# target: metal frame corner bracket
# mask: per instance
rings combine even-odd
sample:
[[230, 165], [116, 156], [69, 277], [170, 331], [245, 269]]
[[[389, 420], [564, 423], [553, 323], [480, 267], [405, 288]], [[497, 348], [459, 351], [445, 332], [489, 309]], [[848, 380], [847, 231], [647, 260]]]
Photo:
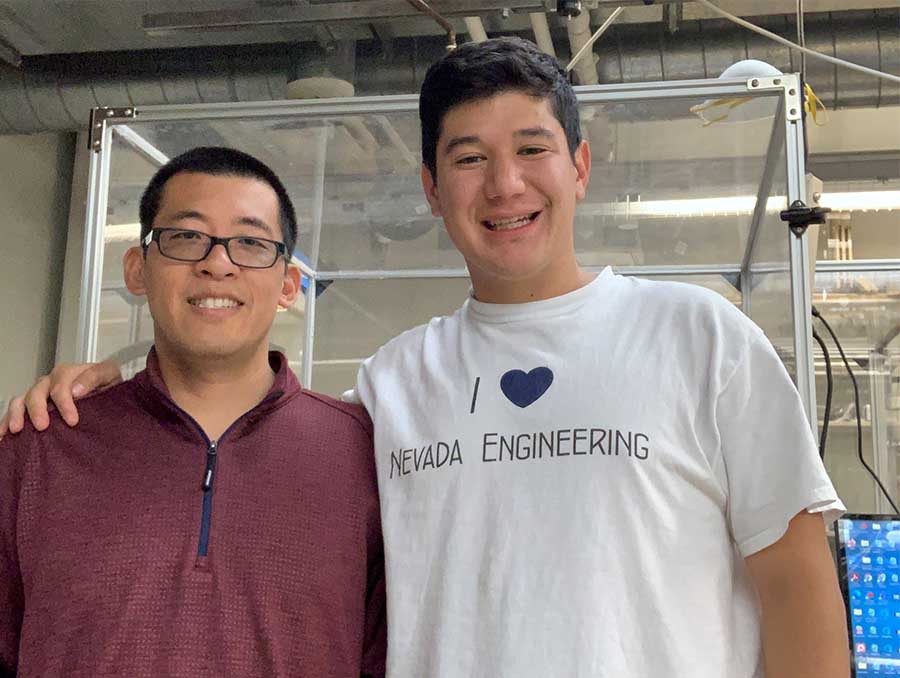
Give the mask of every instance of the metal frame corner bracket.
[[785, 115], [788, 121], [796, 121], [801, 119], [803, 110], [802, 95], [799, 77], [795, 73], [778, 76], [756, 77], [747, 79], [747, 89], [753, 91], [761, 91], [782, 90], [784, 94], [785, 110]]
[[89, 119], [88, 148], [94, 152], [101, 152], [103, 145], [103, 133], [106, 122], [116, 119], [133, 119], [136, 113], [134, 107], [104, 107], [91, 108]]

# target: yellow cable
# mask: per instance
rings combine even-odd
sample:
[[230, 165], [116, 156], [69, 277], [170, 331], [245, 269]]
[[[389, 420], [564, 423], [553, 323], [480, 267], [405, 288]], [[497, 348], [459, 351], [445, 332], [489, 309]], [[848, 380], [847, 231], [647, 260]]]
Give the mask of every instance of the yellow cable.
[[[810, 116], [816, 126], [824, 126], [829, 122], [828, 109], [818, 96], [814, 92], [810, 85], [806, 83], [804, 88], [805, 92], [804, 105], [805, 110]], [[822, 122], [819, 122], [819, 108], [824, 115]]]

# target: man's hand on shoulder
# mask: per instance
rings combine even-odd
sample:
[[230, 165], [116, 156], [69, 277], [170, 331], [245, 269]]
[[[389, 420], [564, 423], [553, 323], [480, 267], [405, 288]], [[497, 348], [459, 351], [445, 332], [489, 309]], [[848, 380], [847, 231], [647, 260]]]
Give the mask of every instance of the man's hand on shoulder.
[[70, 426], [75, 426], [79, 419], [78, 411], [74, 401], [99, 389], [104, 389], [122, 382], [122, 376], [118, 365], [109, 361], [98, 363], [76, 364], [61, 364], [56, 366], [51, 373], [40, 378], [27, 392], [24, 396], [17, 396], [11, 400], [6, 413], [0, 421], [0, 440], [8, 433], [18, 433], [24, 428], [26, 415], [38, 431], [44, 431], [49, 425], [49, 400], [53, 403], [63, 419]]

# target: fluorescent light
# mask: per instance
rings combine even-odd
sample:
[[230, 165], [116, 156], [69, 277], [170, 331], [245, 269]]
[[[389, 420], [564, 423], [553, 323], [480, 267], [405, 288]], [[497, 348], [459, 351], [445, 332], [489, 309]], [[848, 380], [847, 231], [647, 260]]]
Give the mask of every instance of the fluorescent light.
[[[681, 217], [735, 215], [752, 214], [756, 203], [756, 195], [723, 197], [662, 200], [650, 200], [597, 204], [592, 212], [596, 215], [631, 217]], [[783, 196], [770, 197], [767, 203], [767, 211], [774, 212], [785, 208], [786, 200]]]
[[821, 204], [835, 211], [900, 210], [900, 190], [897, 191], [870, 191], [848, 192], [823, 193]]
[[[722, 197], [663, 200], [650, 200], [597, 204], [591, 212], [595, 215], [629, 217], [687, 217], [741, 215], [751, 215], [756, 207], [756, 195]], [[820, 201], [821, 205], [836, 211], [900, 210], [900, 191], [858, 191], [847, 192], [824, 193]], [[782, 196], [773, 196], [768, 199], [766, 209], [770, 214], [786, 209], [786, 198]]]
[[[598, 203], [588, 207], [586, 211], [595, 216], [611, 216], [632, 218], [725, 216], [732, 215], [749, 215], [754, 212], [757, 196], [751, 195], [738, 196], [663, 200], [638, 200], [626, 202]], [[824, 192], [819, 204], [836, 212], [861, 211], [900, 210], [900, 190], [884, 191]], [[104, 236], [106, 242], [137, 242], [140, 231], [140, 224], [106, 225]], [[786, 208], [786, 197], [774, 196], [768, 199], [766, 209], [767, 213], [776, 213]]]

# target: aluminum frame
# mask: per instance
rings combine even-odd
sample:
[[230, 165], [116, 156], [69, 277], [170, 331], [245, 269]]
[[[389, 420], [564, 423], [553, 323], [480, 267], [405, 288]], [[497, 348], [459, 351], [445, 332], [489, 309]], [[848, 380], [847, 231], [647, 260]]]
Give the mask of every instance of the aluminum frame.
[[89, 186], [86, 207], [83, 262], [82, 267], [81, 294], [79, 302], [79, 319], [76, 342], [76, 355], [81, 362], [95, 361], [96, 355], [104, 248], [103, 232], [105, 228], [109, 181], [111, 129], [104, 120], [101, 132], [102, 148], [101, 152], [92, 152], [89, 164]]
[[[872, 351], [869, 356], [869, 383], [871, 404], [870, 411], [870, 419], [873, 453], [873, 469], [879, 478], [888, 480], [887, 485], [888, 490], [893, 496], [896, 476], [889, 451], [886, 415], [888, 415], [885, 396], [890, 380], [890, 374], [886, 369], [886, 357], [882, 354]], [[886, 514], [891, 512], [890, 506], [873, 479], [872, 488], [875, 498], [875, 512]]]
[[[796, 385], [801, 397], [813, 434], [817, 437], [818, 431], [812, 330], [810, 270], [808, 236], [806, 231], [799, 237], [792, 234], [785, 223], [785, 233], [789, 241], [792, 313], [796, 372]], [[798, 200], [806, 202], [805, 140], [802, 117], [792, 121], [785, 115], [785, 153], [787, 164], [787, 196], [789, 205]], [[784, 76], [785, 87], [800, 89], [800, 79], [798, 75]]]
[[[169, 121], [290, 118], [315, 120], [335, 116], [415, 112], [418, 107], [417, 94], [323, 100], [177, 105], [135, 107], [129, 118], [103, 117], [102, 146], [91, 158], [82, 281], [77, 354], [79, 361], [96, 360], [101, 275], [103, 260], [103, 232], [107, 207], [112, 130], [124, 141], [147, 157], [159, 162], [166, 156], [126, 125]], [[713, 79], [575, 87], [581, 104], [638, 101], [655, 101], [686, 98], [777, 97], [779, 102], [766, 160], [767, 173], [772, 173], [778, 156], [779, 116], [784, 122], [784, 152], [788, 167], [788, 200], [804, 199], [804, 178], [802, 122], [788, 120], [785, 113], [788, 88], [799, 88], [799, 77], [786, 75], [781, 89], [760, 89], [752, 87], [748, 79]], [[811, 346], [810, 295], [807, 272], [809, 264], [804, 240], [790, 239], [790, 263], [795, 352], [797, 357], [797, 385], [812, 427], [816, 428], [814, 378]], [[456, 278], [469, 276], [465, 268], [405, 270], [319, 271], [317, 267], [321, 214], [315, 232], [310, 266], [300, 265], [309, 280], [302, 365], [304, 383], [308, 387], [312, 385], [313, 349], [315, 330], [316, 284], [318, 280], [413, 278]], [[722, 266], [640, 266], [617, 268], [624, 275], [689, 276], [698, 275], [721, 275], [727, 279], [736, 279], [751, 259], [755, 242], [748, 237], [744, 261]], [[753, 272], [789, 270], [786, 266], [753, 266]], [[316, 190], [324, 192], [324, 161], [320, 178], [317, 174]], [[316, 155], [321, 155], [326, 142], [322, 141]], [[744, 297], [751, 293], [749, 284], [744, 287]], [[759, 222], [762, 216], [754, 214], [754, 221]], [[761, 184], [759, 194], [768, 193]]]

